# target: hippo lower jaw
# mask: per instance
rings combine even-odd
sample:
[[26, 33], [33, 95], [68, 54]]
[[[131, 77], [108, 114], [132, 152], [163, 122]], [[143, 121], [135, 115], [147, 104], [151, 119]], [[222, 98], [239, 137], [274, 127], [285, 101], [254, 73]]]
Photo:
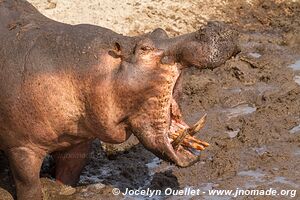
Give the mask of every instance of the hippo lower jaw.
[[[157, 120], [157, 126], [154, 125], [153, 129], [148, 127], [139, 132], [135, 132], [135, 135], [143, 145], [146, 148], [160, 158], [166, 161], [168, 161], [180, 167], [187, 167], [192, 165], [197, 162], [200, 158], [199, 151], [205, 149], [209, 144], [201, 141], [193, 137], [204, 125], [206, 116], [202, 117], [194, 126], [190, 127], [183, 121], [181, 116], [179, 107], [173, 97], [175, 85], [179, 78], [180, 70], [178, 70], [175, 76], [172, 77], [173, 86], [171, 87], [172, 91], [170, 94], [168, 103], [163, 106], [165, 108], [162, 112], [164, 117]], [[150, 124], [142, 118], [141, 118], [138, 124], [143, 124], [145, 125]], [[167, 121], [166, 127], [163, 122]], [[160, 124], [161, 121], [164, 124]]]
[[[169, 155], [166, 156], [179, 167], [187, 167], [197, 162], [200, 158], [199, 151], [203, 150], [210, 145], [209, 144], [200, 140], [195, 138], [194, 136], [200, 129], [204, 127], [205, 122], [206, 118], [206, 114], [201, 118], [191, 127], [186, 124], [183, 120], [181, 114], [180, 108], [175, 100], [174, 95], [176, 89], [175, 85], [179, 80], [181, 70], [178, 70], [178, 75], [174, 77], [175, 81], [172, 91], [171, 97], [172, 97], [170, 105], [170, 118], [169, 127], [167, 135], [167, 145], [166, 145], [169, 150]], [[181, 64], [176, 67], [182, 68]]]
[[[148, 145], [141, 141], [148, 150], [149, 150], [162, 159], [169, 162], [173, 163], [179, 167], [188, 167], [194, 164], [200, 160], [199, 151], [206, 149], [204, 148], [210, 145], [197, 139], [192, 136], [192, 131], [195, 126], [191, 127], [186, 126], [172, 120], [170, 127], [168, 132], [161, 137], [156, 140], [153, 144]], [[202, 121], [201, 126], [204, 124], [203, 118], [199, 121]], [[177, 129], [177, 131], [174, 130]]]
[[204, 115], [194, 126], [190, 127], [182, 120], [174, 119], [171, 118], [171, 121], [168, 134], [167, 133], [168, 140], [165, 142], [169, 143], [166, 145], [169, 150], [169, 155], [165, 155], [179, 167], [186, 167], [190, 166], [199, 161], [200, 157], [200, 152], [210, 145], [209, 144], [194, 137], [195, 134], [204, 126], [206, 115]]

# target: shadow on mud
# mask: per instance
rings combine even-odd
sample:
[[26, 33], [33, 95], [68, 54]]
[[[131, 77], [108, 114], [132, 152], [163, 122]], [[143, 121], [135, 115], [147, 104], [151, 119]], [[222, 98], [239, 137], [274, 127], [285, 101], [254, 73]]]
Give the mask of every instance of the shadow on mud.
[[[15, 190], [13, 182], [11, 173], [9, 169], [9, 164], [7, 158], [4, 153], [5, 152], [0, 151], [0, 189], [6, 190], [9, 193], [13, 196], [15, 195]], [[3, 195], [1, 191], [1, 195], [0, 196]]]
[[[112, 156], [107, 156], [101, 147], [100, 142], [96, 140], [93, 145], [93, 151], [91, 154], [90, 161], [83, 171], [80, 178], [78, 185], [84, 187], [92, 184], [96, 184], [100, 183], [105, 185], [119, 188], [123, 193], [128, 189], [146, 189], [146, 188], [163, 190], [167, 188], [179, 189], [179, 184], [176, 176], [175, 176], [170, 168], [164, 170], [156, 171], [161, 162], [162, 161], [138, 144], [129, 150]], [[7, 158], [2, 151], [0, 153], [0, 188], [7, 191], [13, 196], [15, 196], [15, 190]], [[47, 156], [44, 161], [41, 170], [41, 177], [45, 177], [54, 180], [53, 173], [54, 166], [55, 164], [51, 156]]]
[[90, 162], [82, 173], [79, 184], [82, 185], [97, 183], [102, 183], [106, 185], [111, 185], [118, 188], [122, 191], [126, 191], [126, 188], [131, 189], [148, 188], [162, 188], [167, 187], [178, 188], [179, 184], [176, 177], [173, 175], [171, 169], [164, 172], [155, 172], [155, 168], [159, 165], [161, 161], [155, 156], [151, 152], [147, 151], [144, 147], [139, 144], [127, 151], [125, 151], [116, 155], [107, 157], [104, 151], [102, 150], [98, 141], [95, 141], [93, 145], [93, 150]]
[[[169, 168], [164, 171], [155, 172], [155, 170], [161, 161], [150, 152], [146, 150], [143, 146], [139, 144], [130, 149], [118, 154], [107, 156], [101, 147], [100, 143], [97, 139], [93, 144], [93, 150], [90, 156], [90, 161], [81, 174], [78, 186], [87, 186], [87, 185], [100, 183], [106, 185], [119, 188], [123, 193], [128, 189], [139, 189], [143, 188], [160, 189], [168, 188], [179, 189], [179, 184], [177, 178]], [[49, 155], [44, 161], [41, 172], [41, 176], [54, 179], [52, 172], [55, 164], [52, 158]]]

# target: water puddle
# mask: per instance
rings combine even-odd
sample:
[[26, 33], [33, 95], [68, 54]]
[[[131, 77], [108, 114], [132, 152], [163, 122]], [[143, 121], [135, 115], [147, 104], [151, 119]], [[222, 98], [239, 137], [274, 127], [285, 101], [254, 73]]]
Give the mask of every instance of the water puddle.
[[247, 104], [243, 104], [236, 106], [232, 108], [229, 108], [224, 111], [229, 119], [232, 118], [233, 118], [244, 115], [250, 114], [256, 111], [256, 107], [252, 107]]
[[148, 168], [151, 173], [156, 167], [158, 167], [161, 162], [161, 160], [157, 157], [155, 157], [152, 161], [146, 164], [146, 165]]
[[151, 177], [142, 185], [141, 185], [139, 189], [145, 188], [145, 187], [149, 186], [152, 180], [155, 173], [155, 171], [158, 167], [160, 165], [161, 161], [159, 158], [156, 157], [153, 159], [148, 163], [146, 165], [148, 169], [148, 175]]
[[252, 52], [248, 54], [250, 56], [254, 58], [260, 58], [261, 56], [261, 54], [254, 52], [253, 54]]
[[278, 88], [276, 87], [275, 86], [264, 83], [258, 83], [252, 86], [249, 86], [241, 88], [240, 87], [232, 88], [224, 88], [225, 91], [226, 89], [229, 93], [233, 94], [237, 94], [240, 93], [244, 91], [252, 91], [256, 92], [260, 95], [265, 92], [268, 91], [274, 90]]
[[300, 156], [300, 148], [299, 148], [295, 150], [294, 155], [296, 156]]
[[[300, 59], [298, 60], [294, 63], [288, 66], [291, 68], [295, 71], [299, 72], [300, 70]], [[297, 74], [294, 78], [294, 80], [299, 86], [300, 84], [300, 76], [298, 75]]]
[[255, 87], [257, 90], [259, 94], [260, 95], [261, 95], [265, 92], [273, 90], [273, 91], [278, 89], [278, 87], [266, 84], [267, 83], [258, 83], [256, 87]]
[[229, 88], [231, 89], [223, 88], [226, 90], [230, 93], [236, 94], [242, 92], [242, 89], [238, 87], [236, 88]]
[[248, 171], [244, 171], [238, 172], [238, 174], [236, 175], [242, 176], [246, 176], [254, 178], [256, 181], [263, 182], [263, 177], [266, 175], [260, 170], [250, 170]]
[[215, 184], [213, 183], [206, 183], [202, 185], [201, 185], [199, 189], [201, 189], [201, 191], [207, 191], [213, 189], [213, 188]]
[[251, 170], [247, 171], [242, 171], [237, 174], [239, 176], [245, 177], [249, 177], [251, 179], [246, 179], [245, 181], [245, 185], [242, 187], [246, 189], [255, 188], [262, 184], [265, 185], [270, 185], [276, 183], [287, 185], [291, 186], [295, 188], [299, 188], [299, 184], [294, 183], [293, 181], [289, 180], [285, 177], [279, 176], [275, 177], [271, 180], [266, 179], [269, 177], [261, 170]]
[[251, 178], [249, 179], [247, 179], [244, 186], [245, 189], [254, 188], [258, 186], [257, 182], [258, 183], [263, 183], [264, 181], [265, 174], [260, 170], [251, 170], [247, 171], [242, 171], [237, 173], [238, 176], [247, 177]]
[[300, 84], [300, 76], [296, 75], [294, 78], [294, 80], [299, 86]]
[[290, 180], [289, 180], [285, 177], [278, 176], [280, 177], [275, 177], [275, 179], [270, 183], [278, 183], [286, 185], [289, 185], [295, 188], [299, 188], [299, 185], [295, 183]]
[[297, 134], [295, 133], [300, 132], [300, 124], [296, 126], [289, 130], [289, 133], [293, 134]]
[[254, 151], [260, 156], [266, 153], [267, 153], [267, 149], [266, 146], [264, 146], [260, 147], [254, 148]]
[[240, 129], [238, 129], [234, 131], [229, 131], [225, 132], [227, 133], [229, 138], [231, 138], [231, 139], [236, 137], [240, 131]]
[[298, 60], [293, 64], [292, 63], [289, 67], [293, 69], [295, 71], [300, 71], [300, 59]]
[[171, 165], [165, 165], [167, 166], [161, 165], [162, 160], [156, 157], [151, 160], [151, 161], [146, 164], [147, 169], [148, 167], [148, 172], [149, 178], [138, 188], [140, 189], [144, 189], [151, 186], [151, 181], [152, 181], [155, 175], [155, 173], [159, 172], [163, 172], [169, 170], [170, 170], [174, 167]]

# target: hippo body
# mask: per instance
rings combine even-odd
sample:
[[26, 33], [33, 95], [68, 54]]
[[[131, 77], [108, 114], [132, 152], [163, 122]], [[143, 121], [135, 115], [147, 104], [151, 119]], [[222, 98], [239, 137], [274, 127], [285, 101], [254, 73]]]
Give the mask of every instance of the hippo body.
[[[161, 28], [150, 33], [135, 37], [129, 37], [118, 34], [108, 29], [91, 25], [70, 25], [54, 21], [43, 16], [32, 6], [28, 2], [21, 0], [5, 0], [0, 2], [0, 148], [8, 157], [17, 190], [17, 197], [22, 200], [42, 198], [39, 173], [43, 158], [48, 154], [53, 154], [56, 159], [56, 175], [63, 182], [69, 184], [76, 182], [83, 167], [87, 156], [76, 158], [70, 158], [64, 155], [79, 153], [86, 156], [89, 152], [90, 141], [97, 138], [104, 142], [117, 144], [126, 141], [130, 135], [134, 134], [145, 147], [159, 157], [182, 167], [186, 167], [198, 161], [199, 158], [183, 148], [173, 149], [168, 136], [173, 117], [180, 123], [180, 111], [175, 101], [180, 82], [180, 74], [183, 67], [195, 66], [199, 68], [219, 66], [237, 52], [236, 33], [231, 30], [215, 24], [197, 32], [173, 38], [169, 38]], [[67, 171], [68, 176], [64, 177]]]

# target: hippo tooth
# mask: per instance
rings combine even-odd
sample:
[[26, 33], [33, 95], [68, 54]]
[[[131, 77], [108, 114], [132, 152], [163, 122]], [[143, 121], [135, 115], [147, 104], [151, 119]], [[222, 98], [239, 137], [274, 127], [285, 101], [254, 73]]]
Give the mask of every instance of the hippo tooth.
[[195, 135], [198, 131], [204, 127], [206, 120], [207, 115], [206, 113], [203, 117], [198, 120], [198, 122], [197, 122], [190, 128], [189, 129], [189, 133], [191, 136]]
[[186, 138], [194, 143], [188, 145], [195, 149], [200, 150], [204, 150], [204, 148], [210, 145], [207, 143], [192, 137], [197, 132], [204, 127], [205, 121], [206, 123], [206, 118], [207, 114], [206, 114], [196, 122], [193, 127], [189, 128], [183, 128], [183, 125], [180, 126], [179, 127], [177, 122], [176, 124], [179, 128], [174, 134], [173, 132], [173, 136], [176, 136], [172, 143], [173, 148], [176, 149], [183, 143], [184, 143], [183, 145], [187, 146], [185, 139]]
[[178, 148], [185, 138], [189, 133], [189, 132], [188, 128], [184, 129], [179, 129], [178, 132], [177, 130], [175, 134], [179, 136], [172, 142], [172, 144], [173, 148], [176, 149]]

